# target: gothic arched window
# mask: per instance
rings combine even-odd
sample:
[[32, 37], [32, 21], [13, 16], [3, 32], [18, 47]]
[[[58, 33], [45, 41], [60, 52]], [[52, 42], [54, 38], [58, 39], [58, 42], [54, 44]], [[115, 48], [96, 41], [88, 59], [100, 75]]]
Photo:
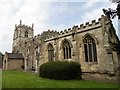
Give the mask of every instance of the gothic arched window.
[[48, 46], [48, 61], [53, 61], [54, 57], [54, 49], [52, 45], [50, 43]]
[[70, 44], [66, 39], [63, 43], [63, 51], [64, 59], [71, 59], [71, 48]]
[[25, 31], [25, 37], [28, 37], [28, 31]]
[[89, 35], [87, 35], [83, 41], [84, 43], [85, 59], [85, 61], [88, 62], [97, 62], [97, 53], [95, 40]]

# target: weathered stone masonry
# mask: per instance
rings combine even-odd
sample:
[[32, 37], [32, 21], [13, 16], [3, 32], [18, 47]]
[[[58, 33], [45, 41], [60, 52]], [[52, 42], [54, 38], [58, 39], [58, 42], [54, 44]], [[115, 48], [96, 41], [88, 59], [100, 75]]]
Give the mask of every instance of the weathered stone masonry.
[[24, 64], [25, 70], [33, 69], [37, 72], [39, 67], [41, 64], [46, 62], [58, 60], [65, 61], [73, 61], [78, 62], [81, 64], [82, 72], [84, 73], [83, 75], [91, 77], [100, 78], [104, 78], [108, 77], [108, 79], [116, 79], [115, 74], [116, 76], [116, 71], [118, 67], [119, 63], [117, 62], [119, 61], [118, 54], [117, 52], [113, 51], [111, 42], [112, 43], [118, 43], [119, 40], [117, 36], [114, 28], [110, 19], [109, 19], [105, 16], [102, 15], [98, 20], [99, 21], [93, 20], [90, 24], [88, 21], [85, 25], [83, 24], [82, 24], [78, 26], [73, 26], [73, 27], [60, 32], [55, 31], [51, 30], [45, 31], [41, 34], [39, 34], [36, 36], [34, 36], [33, 24], [32, 23], [32, 27], [24, 25], [22, 25], [21, 20], [19, 25], [15, 25], [15, 28], [13, 42], [13, 52], [16, 53], [22, 53], [24, 57]]

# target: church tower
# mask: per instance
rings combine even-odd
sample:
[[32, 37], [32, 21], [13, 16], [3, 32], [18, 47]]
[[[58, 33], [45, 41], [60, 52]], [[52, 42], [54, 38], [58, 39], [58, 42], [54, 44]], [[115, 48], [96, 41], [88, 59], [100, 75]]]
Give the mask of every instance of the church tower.
[[34, 36], [33, 23], [32, 26], [28, 26], [21, 23], [23, 22], [20, 20], [20, 24], [19, 25], [15, 25], [15, 27], [13, 39], [13, 45], [12, 52], [14, 53], [18, 53], [22, 50], [20, 50], [22, 45], [24, 45], [22, 44], [26, 42], [25, 41], [33, 37]]

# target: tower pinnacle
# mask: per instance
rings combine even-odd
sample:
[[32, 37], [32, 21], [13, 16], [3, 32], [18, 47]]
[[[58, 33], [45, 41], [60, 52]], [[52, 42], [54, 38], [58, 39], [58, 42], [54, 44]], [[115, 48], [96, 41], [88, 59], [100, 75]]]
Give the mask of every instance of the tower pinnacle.
[[34, 28], [34, 24], [32, 22], [32, 30]]
[[20, 26], [22, 23], [21, 18], [20, 20]]

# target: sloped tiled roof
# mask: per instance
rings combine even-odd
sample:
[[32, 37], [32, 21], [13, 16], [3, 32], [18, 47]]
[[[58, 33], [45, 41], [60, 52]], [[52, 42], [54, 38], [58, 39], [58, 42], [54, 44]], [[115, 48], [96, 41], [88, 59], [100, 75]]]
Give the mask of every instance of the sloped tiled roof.
[[18, 53], [6, 53], [8, 54], [8, 58], [11, 59], [23, 59], [24, 58], [22, 54]]

